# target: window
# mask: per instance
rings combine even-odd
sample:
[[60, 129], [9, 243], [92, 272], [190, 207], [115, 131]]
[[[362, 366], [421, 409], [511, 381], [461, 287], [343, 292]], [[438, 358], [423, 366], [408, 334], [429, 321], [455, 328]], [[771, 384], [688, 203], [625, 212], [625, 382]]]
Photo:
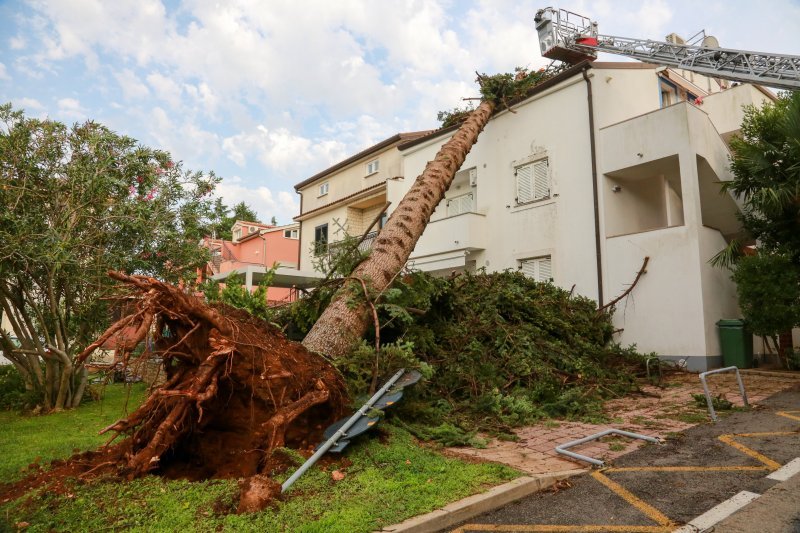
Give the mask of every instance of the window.
[[660, 81], [660, 99], [661, 107], [667, 107], [680, 101], [678, 90], [676, 86], [662, 78]]
[[538, 200], [546, 199], [550, 197], [550, 190], [548, 166], [548, 159], [542, 159], [519, 167], [515, 170], [516, 186], [516, 204], [522, 204]]
[[314, 250], [314, 255], [321, 255], [327, 251], [328, 235], [328, 224], [325, 224], [315, 227]]
[[294, 239], [298, 239], [299, 235], [299, 230], [297, 229], [286, 229], [288, 230], [284, 230], [284, 238]]
[[241, 228], [236, 228], [233, 232], [233, 240], [235, 241], [239, 241], [237, 240], [241, 239], [242, 233]]
[[329, 190], [329, 184], [330, 183], [326, 182], [319, 186], [319, 192], [318, 196], [323, 196], [328, 194]]
[[464, 213], [473, 212], [473, 193], [469, 193], [451, 198], [447, 200], [447, 216], [449, 217], [458, 215]]
[[368, 176], [372, 174], [377, 173], [379, 169], [379, 160], [376, 159], [367, 163], [366, 168], [366, 176]]
[[543, 257], [519, 260], [519, 270], [526, 276], [540, 282], [553, 282], [551, 256], [545, 256]]

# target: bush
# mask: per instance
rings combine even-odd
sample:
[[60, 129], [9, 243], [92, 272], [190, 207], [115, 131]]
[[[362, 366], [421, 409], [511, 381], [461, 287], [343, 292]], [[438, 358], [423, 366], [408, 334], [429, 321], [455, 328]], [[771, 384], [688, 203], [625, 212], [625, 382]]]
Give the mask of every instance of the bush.
[[[375, 353], [374, 334], [349, 355], [333, 361], [346, 377], [354, 397], [366, 394], [375, 372], [386, 378], [400, 367], [419, 368], [428, 381], [406, 389], [407, 396], [398, 406], [409, 428], [420, 437], [440, 439], [448, 444], [474, 443], [475, 431], [486, 431], [499, 435], [510, 435], [511, 428], [548, 417], [602, 419], [602, 400], [637, 388], [635, 374], [643, 368], [643, 358], [631, 348], [624, 349], [612, 341], [613, 326], [610, 313], [598, 311], [595, 302], [547, 283], [538, 283], [515, 271], [467, 274], [445, 279], [418, 272], [400, 277], [380, 298], [377, 304], [381, 324], [379, 353]], [[298, 302], [294, 315], [310, 317], [315, 313], [307, 307], [318, 302]]]
[[18, 370], [12, 365], [0, 365], [0, 410], [25, 410], [32, 409], [37, 403], [39, 396], [32, 391], [26, 391], [23, 379]]

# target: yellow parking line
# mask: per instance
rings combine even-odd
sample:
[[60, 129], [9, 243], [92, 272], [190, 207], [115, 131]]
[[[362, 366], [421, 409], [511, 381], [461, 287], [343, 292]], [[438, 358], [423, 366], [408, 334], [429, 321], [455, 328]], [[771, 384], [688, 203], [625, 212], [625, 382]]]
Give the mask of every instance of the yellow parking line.
[[609, 478], [599, 471], [595, 471], [590, 475], [596, 479], [651, 519], [661, 526], [668, 526], [674, 524], [671, 520], [655, 508], [651, 506], [620, 485]]
[[656, 472], [714, 472], [737, 471], [759, 471], [770, 470], [770, 468], [763, 466], [740, 466], [674, 466], [652, 467], [623, 467], [607, 468], [605, 472], [645, 472], [649, 471]]
[[451, 531], [451, 533], [464, 533], [468, 531], [509, 532], [515, 533], [542, 532], [608, 532], [631, 533], [669, 533], [675, 526], [647, 526], [625, 525], [522, 525], [506, 524], [502, 525], [492, 524], [468, 524]]
[[776, 470], [782, 466], [778, 463], [770, 459], [762, 454], [743, 445], [733, 440], [734, 435], [729, 434], [727, 435], [722, 435], [718, 437], [719, 440], [731, 446], [745, 454], [757, 460], [767, 466], [771, 470]]
[[795, 432], [769, 432], [747, 433], [739, 433], [731, 435], [737, 437], [747, 437], [751, 438], [754, 437], [777, 436], [787, 436], [796, 435], [799, 433]]
[[795, 414], [800, 414], [800, 411], [783, 411], [775, 413], [777, 414], [777, 415], [789, 418], [795, 420], [800, 421], [800, 416], [795, 416]]

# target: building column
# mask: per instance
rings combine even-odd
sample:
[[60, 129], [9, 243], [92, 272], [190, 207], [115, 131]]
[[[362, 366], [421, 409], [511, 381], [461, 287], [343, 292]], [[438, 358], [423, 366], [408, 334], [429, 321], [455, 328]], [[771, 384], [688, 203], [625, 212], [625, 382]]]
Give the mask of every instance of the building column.
[[248, 292], [252, 292], [253, 284], [253, 273], [252, 268], [248, 266], [246, 269], [245, 278], [245, 283], [246, 289]]

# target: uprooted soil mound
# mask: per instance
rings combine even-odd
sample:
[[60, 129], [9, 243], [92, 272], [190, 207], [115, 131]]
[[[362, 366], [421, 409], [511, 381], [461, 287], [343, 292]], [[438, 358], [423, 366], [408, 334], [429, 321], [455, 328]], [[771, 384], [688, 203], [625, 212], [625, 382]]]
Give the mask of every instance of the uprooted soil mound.
[[78, 357], [81, 362], [106, 341], [113, 338], [125, 364], [129, 362], [131, 350], [150, 332], [155, 331], [155, 354], [161, 357], [165, 380], [134, 413], [104, 429], [126, 439], [93, 452], [79, 454], [45, 474], [35, 475], [17, 485], [17, 490], [0, 489], [0, 495], [18, 493], [21, 488], [39, 485], [61, 475], [78, 477], [112, 472], [130, 479], [151, 473], [173, 478], [254, 478], [242, 484], [240, 511], [260, 509], [280, 488], [269, 479], [270, 473], [285, 466], [286, 459], [272, 451], [282, 446], [305, 450], [319, 441], [325, 427], [343, 415], [347, 400], [343, 381], [333, 366], [298, 343], [286, 339], [279, 330], [245, 312], [222, 305], [209, 306], [200, 299], [154, 279], [111, 272], [111, 276], [134, 287], [139, 299], [133, 312], [119, 320]]

